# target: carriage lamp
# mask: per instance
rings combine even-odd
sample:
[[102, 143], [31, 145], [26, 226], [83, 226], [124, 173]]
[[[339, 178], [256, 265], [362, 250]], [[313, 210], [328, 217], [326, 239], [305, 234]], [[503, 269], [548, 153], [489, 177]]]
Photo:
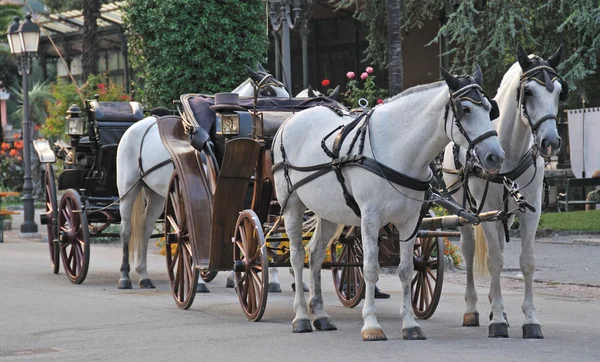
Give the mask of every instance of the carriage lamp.
[[70, 137], [75, 138], [81, 137], [84, 133], [84, 123], [81, 117], [81, 110], [77, 105], [73, 104], [67, 111], [67, 118], [66, 116], [67, 123], [67, 127], [68, 131], [67, 133]]
[[240, 117], [238, 113], [230, 111], [222, 111], [216, 113], [216, 133], [227, 136], [238, 135], [240, 131]]

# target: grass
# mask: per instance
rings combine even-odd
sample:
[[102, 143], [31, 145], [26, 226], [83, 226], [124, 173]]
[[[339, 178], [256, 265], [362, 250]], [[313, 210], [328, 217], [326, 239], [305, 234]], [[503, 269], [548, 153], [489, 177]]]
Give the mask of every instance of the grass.
[[600, 231], [600, 210], [592, 210], [590, 211], [576, 211], [556, 213], [546, 213], [541, 215], [540, 226], [541, 228], [545, 228], [562, 231]]

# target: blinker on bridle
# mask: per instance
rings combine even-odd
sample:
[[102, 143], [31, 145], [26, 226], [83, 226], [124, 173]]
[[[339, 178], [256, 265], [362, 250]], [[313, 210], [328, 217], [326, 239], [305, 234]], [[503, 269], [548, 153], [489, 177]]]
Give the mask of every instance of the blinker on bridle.
[[[491, 107], [486, 104], [483, 100], [484, 97], [489, 99], [489, 98], [483, 89], [477, 83], [471, 83], [461, 88], [454, 92], [450, 91], [450, 99], [446, 109], [445, 124], [445, 129], [447, 129], [447, 112], [450, 104], [452, 109], [455, 123], [460, 132], [467, 141], [469, 146], [467, 152], [467, 153], [471, 153], [476, 145], [486, 139], [495, 136], [499, 136], [495, 130], [491, 130], [482, 134], [474, 139], [471, 139], [462, 125], [461, 120], [464, 116], [464, 112], [462, 107], [461, 100], [467, 100], [475, 104], [480, 105], [487, 111], [493, 111], [492, 109], [494, 106], [490, 101]], [[469, 96], [472, 91], [476, 93], [475, 97]]]
[[[534, 123], [528, 113], [525, 98], [526, 100], [525, 87], [527, 82], [532, 80], [544, 86], [550, 92], [554, 92], [554, 86], [553, 82], [558, 79], [561, 84], [562, 90], [558, 101], [562, 101], [567, 98], [568, 90], [568, 85], [564, 79], [558, 75], [552, 67], [545, 65], [541, 65], [523, 72], [520, 78], [520, 86], [517, 93], [517, 100], [521, 105], [521, 111], [527, 120], [530, 126], [532, 132], [535, 137], [537, 131], [543, 122], [552, 119], [557, 120], [557, 116], [554, 114], [548, 114], [541, 117]], [[537, 76], [541, 73], [542, 75], [542, 80]], [[553, 77], [549, 78], [551, 74]]]

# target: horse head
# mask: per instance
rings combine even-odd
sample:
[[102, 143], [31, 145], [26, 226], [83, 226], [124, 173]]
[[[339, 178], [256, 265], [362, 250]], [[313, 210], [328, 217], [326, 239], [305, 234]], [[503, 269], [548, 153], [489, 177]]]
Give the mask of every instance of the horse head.
[[[471, 76], [454, 76], [440, 66], [442, 75], [450, 91], [450, 100], [447, 107], [448, 113], [445, 119], [445, 132], [451, 140], [468, 150], [468, 154], [474, 151], [475, 155], [486, 170], [491, 173], [498, 173], [504, 160], [504, 152], [499, 144], [496, 131], [492, 130], [491, 115], [498, 112], [496, 102], [489, 99], [483, 89], [483, 77], [480, 67], [476, 66], [475, 73]], [[454, 124], [448, 121], [454, 119]]]
[[542, 155], [548, 157], [556, 154], [561, 146], [561, 139], [558, 134], [557, 125], [557, 117], [559, 102], [568, 99], [568, 84], [557, 74], [557, 68], [560, 63], [562, 51], [562, 44], [555, 53], [546, 60], [536, 55], [528, 56], [524, 49], [519, 45], [517, 49], [517, 60], [521, 68], [522, 72], [517, 93], [517, 102], [522, 111], [520, 119], [531, 129], [536, 145], [541, 151]]
[[279, 81], [264, 69], [260, 63], [258, 63], [256, 71], [249, 67], [245, 65], [246, 72], [250, 78], [259, 88], [259, 97], [289, 97], [289, 94], [286, 89], [284, 84]]

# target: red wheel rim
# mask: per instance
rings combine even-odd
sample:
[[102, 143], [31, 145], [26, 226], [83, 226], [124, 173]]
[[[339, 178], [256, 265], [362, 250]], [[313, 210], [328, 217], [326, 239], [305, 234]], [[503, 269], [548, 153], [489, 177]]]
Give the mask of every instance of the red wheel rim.
[[419, 318], [428, 319], [433, 315], [436, 309], [440, 299], [443, 281], [444, 264], [443, 249], [444, 251], [442, 238], [434, 237], [432, 238], [417, 238], [414, 254], [414, 273], [411, 285], [411, 297], [414, 314]]

